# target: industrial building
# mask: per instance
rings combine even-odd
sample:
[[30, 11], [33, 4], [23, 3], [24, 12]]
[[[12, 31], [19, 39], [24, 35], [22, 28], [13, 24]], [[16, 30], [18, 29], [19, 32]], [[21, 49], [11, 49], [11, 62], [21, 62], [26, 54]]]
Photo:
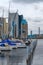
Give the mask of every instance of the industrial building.
[[19, 35], [18, 33], [19, 37], [20, 39], [21, 37], [21, 23], [23, 19], [23, 15], [19, 15]]
[[23, 15], [19, 15], [19, 38], [27, 38], [28, 34], [28, 26], [27, 22], [23, 17]]
[[4, 37], [2, 36], [6, 35], [6, 33], [8, 29], [6, 29], [6, 18], [4, 18], [0, 17], [0, 37]]
[[18, 21], [19, 23], [18, 17], [18, 13], [17, 12], [15, 13], [9, 13], [8, 25], [9, 36], [13, 36], [11, 37], [16, 38], [18, 37]]
[[28, 34], [28, 25], [26, 20], [24, 18], [21, 23], [21, 38], [25, 38], [23, 39], [27, 38]]
[[0, 24], [0, 38], [2, 35], [3, 30], [2, 32], [3, 27], [1, 23]]
[[14, 38], [27, 38], [28, 34], [28, 26], [27, 22], [23, 17], [23, 15], [19, 15], [16, 11], [16, 13], [9, 13], [8, 26], [9, 36], [13, 37]]
[[5, 33], [8, 37], [8, 23], [6, 23], [6, 26]]

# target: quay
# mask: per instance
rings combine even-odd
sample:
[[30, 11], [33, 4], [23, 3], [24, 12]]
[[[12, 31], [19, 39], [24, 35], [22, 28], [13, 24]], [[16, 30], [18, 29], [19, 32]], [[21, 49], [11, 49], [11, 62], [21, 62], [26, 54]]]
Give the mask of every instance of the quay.
[[26, 65], [31, 65], [32, 63], [33, 58], [34, 54], [37, 44], [37, 40], [33, 39], [32, 42], [33, 40], [32, 44], [32, 48], [31, 46], [32, 50], [32, 51], [30, 55], [28, 56], [27, 63]]
[[38, 39], [37, 47], [36, 48], [33, 59], [32, 65], [43, 65], [43, 39]]

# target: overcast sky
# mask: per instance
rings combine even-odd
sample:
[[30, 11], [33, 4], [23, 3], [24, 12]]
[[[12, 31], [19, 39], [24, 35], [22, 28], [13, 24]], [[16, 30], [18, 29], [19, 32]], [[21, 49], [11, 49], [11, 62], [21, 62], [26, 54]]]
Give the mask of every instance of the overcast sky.
[[[41, 29], [41, 33], [43, 33], [43, 0], [10, 0], [10, 11], [15, 12], [18, 8], [18, 12], [19, 14], [23, 14], [24, 16], [24, 18], [26, 18], [28, 22], [28, 29], [29, 35], [31, 30], [34, 32], [32, 33], [38, 33], [38, 27], [42, 28]], [[5, 9], [5, 15], [7, 16], [6, 12], [7, 12], [9, 5], [9, 0], [0, 0], [0, 9], [1, 14], [0, 14], [2, 17], [2, 8], [1, 7], [4, 7]]]
[[20, 3], [18, 2], [23, 3], [32, 3], [43, 2], [43, 0], [12, 0], [13, 2], [17, 2]]

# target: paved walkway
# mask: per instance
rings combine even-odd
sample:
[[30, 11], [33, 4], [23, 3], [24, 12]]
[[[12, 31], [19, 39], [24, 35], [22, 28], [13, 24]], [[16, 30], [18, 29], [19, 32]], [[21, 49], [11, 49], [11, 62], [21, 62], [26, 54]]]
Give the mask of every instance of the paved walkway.
[[35, 52], [33, 59], [32, 65], [43, 65], [43, 39], [39, 40], [38, 41], [38, 42]]

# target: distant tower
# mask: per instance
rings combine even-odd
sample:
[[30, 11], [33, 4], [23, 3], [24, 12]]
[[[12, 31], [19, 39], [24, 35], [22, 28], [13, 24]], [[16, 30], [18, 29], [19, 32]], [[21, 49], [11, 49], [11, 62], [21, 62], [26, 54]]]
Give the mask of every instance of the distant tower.
[[39, 34], [40, 36], [40, 26], [38, 29]]
[[30, 35], [32, 35], [32, 29], [30, 32]]

